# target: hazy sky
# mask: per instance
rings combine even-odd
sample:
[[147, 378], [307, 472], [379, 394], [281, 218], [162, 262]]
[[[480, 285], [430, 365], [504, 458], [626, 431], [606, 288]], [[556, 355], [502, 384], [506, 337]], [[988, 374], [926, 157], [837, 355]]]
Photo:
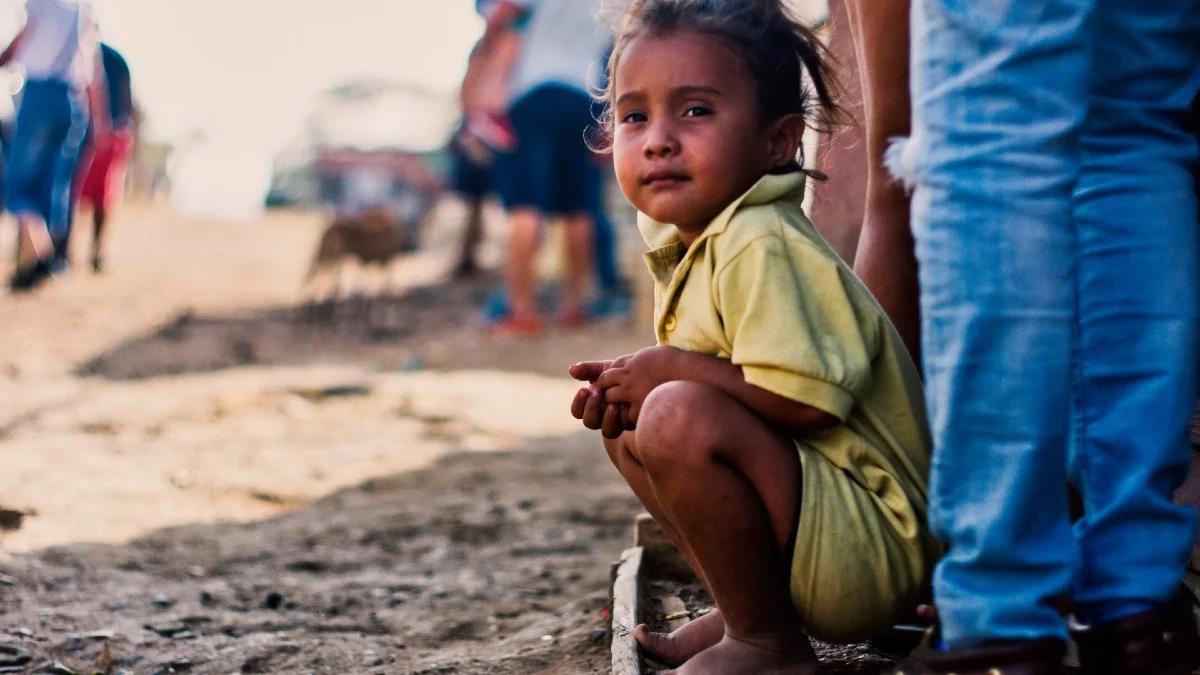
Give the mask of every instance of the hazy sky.
[[[147, 113], [149, 136], [179, 144], [201, 131], [205, 147], [183, 147], [193, 162], [205, 165], [186, 172], [198, 181], [224, 167], [242, 174], [237, 181], [259, 183], [272, 154], [295, 136], [319, 93], [344, 80], [367, 77], [422, 84], [449, 93], [455, 90], [463, 72], [466, 56], [482, 27], [470, 0], [93, 0], [103, 36], [127, 57], [132, 71], [135, 94]], [[22, 0], [0, 0], [0, 22], [11, 24]], [[242, 202], [262, 186], [227, 185], [223, 193], [237, 191]]]

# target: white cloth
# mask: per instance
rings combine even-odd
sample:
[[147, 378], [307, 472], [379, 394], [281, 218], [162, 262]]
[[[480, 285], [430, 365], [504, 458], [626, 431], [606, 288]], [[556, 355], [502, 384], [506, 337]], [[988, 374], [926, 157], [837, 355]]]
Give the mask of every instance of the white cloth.
[[612, 41], [611, 32], [599, 22], [600, 0], [507, 0], [532, 11], [532, 15], [523, 35], [522, 52], [510, 82], [510, 100], [515, 100], [539, 86], [550, 84], [560, 84], [589, 93], [600, 80], [602, 60]]
[[23, 41], [14, 55], [15, 62], [24, 68], [27, 79], [46, 79], [66, 82], [78, 88], [84, 88], [93, 78], [99, 45], [98, 33], [88, 0], [26, 0], [27, 21]]

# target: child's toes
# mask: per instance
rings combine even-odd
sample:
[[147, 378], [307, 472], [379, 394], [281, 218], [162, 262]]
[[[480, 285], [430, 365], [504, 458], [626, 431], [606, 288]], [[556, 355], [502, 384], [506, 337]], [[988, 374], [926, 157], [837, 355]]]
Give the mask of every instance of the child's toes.
[[644, 623], [635, 628], [634, 636], [648, 657], [659, 663], [673, 667], [677, 667], [685, 662], [694, 654], [687, 651], [679, 640], [668, 634], [653, 632]]

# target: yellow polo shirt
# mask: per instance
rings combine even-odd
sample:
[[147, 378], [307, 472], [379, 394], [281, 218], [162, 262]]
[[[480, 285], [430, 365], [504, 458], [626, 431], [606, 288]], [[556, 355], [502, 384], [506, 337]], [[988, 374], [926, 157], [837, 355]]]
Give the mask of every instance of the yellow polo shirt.
[[767, 175], [714, 219], [687, 249], [672, 226], [639, 215], [639, 228], [651, 249], [645, 257], [655, 283], [655, 327], [658, 343], [725, 358], [740, 366], [748, 383], [835, 415], [842, 424], [794, 439], [800, 455], [804, 482], [799, 526], [792, 564], [792, 597], [812, 636], [833, 640], [857, 640], [885, 628], [913, 607], [925, 589], [940, 547], [925, 526], [930, 444], [919, 374], [895, 329], [870, 293], [817, 232], [802, 211], [804, 174]]

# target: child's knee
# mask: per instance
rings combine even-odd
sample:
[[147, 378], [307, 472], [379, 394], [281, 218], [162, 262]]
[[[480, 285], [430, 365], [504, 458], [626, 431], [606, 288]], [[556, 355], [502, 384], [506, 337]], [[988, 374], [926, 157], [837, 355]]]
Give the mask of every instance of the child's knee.
[[708, 386], [692, 382], [673, 381], [658, 386], [646, 397], [639, 415], [636, 434], [639, 460], [651, 471], [660, 466], [677, 470], [681, 464], [697, 461], [710, 461], [718, 434], [717, 417], [706, 413], [713, 405], [713, 398], [722, 394]]

